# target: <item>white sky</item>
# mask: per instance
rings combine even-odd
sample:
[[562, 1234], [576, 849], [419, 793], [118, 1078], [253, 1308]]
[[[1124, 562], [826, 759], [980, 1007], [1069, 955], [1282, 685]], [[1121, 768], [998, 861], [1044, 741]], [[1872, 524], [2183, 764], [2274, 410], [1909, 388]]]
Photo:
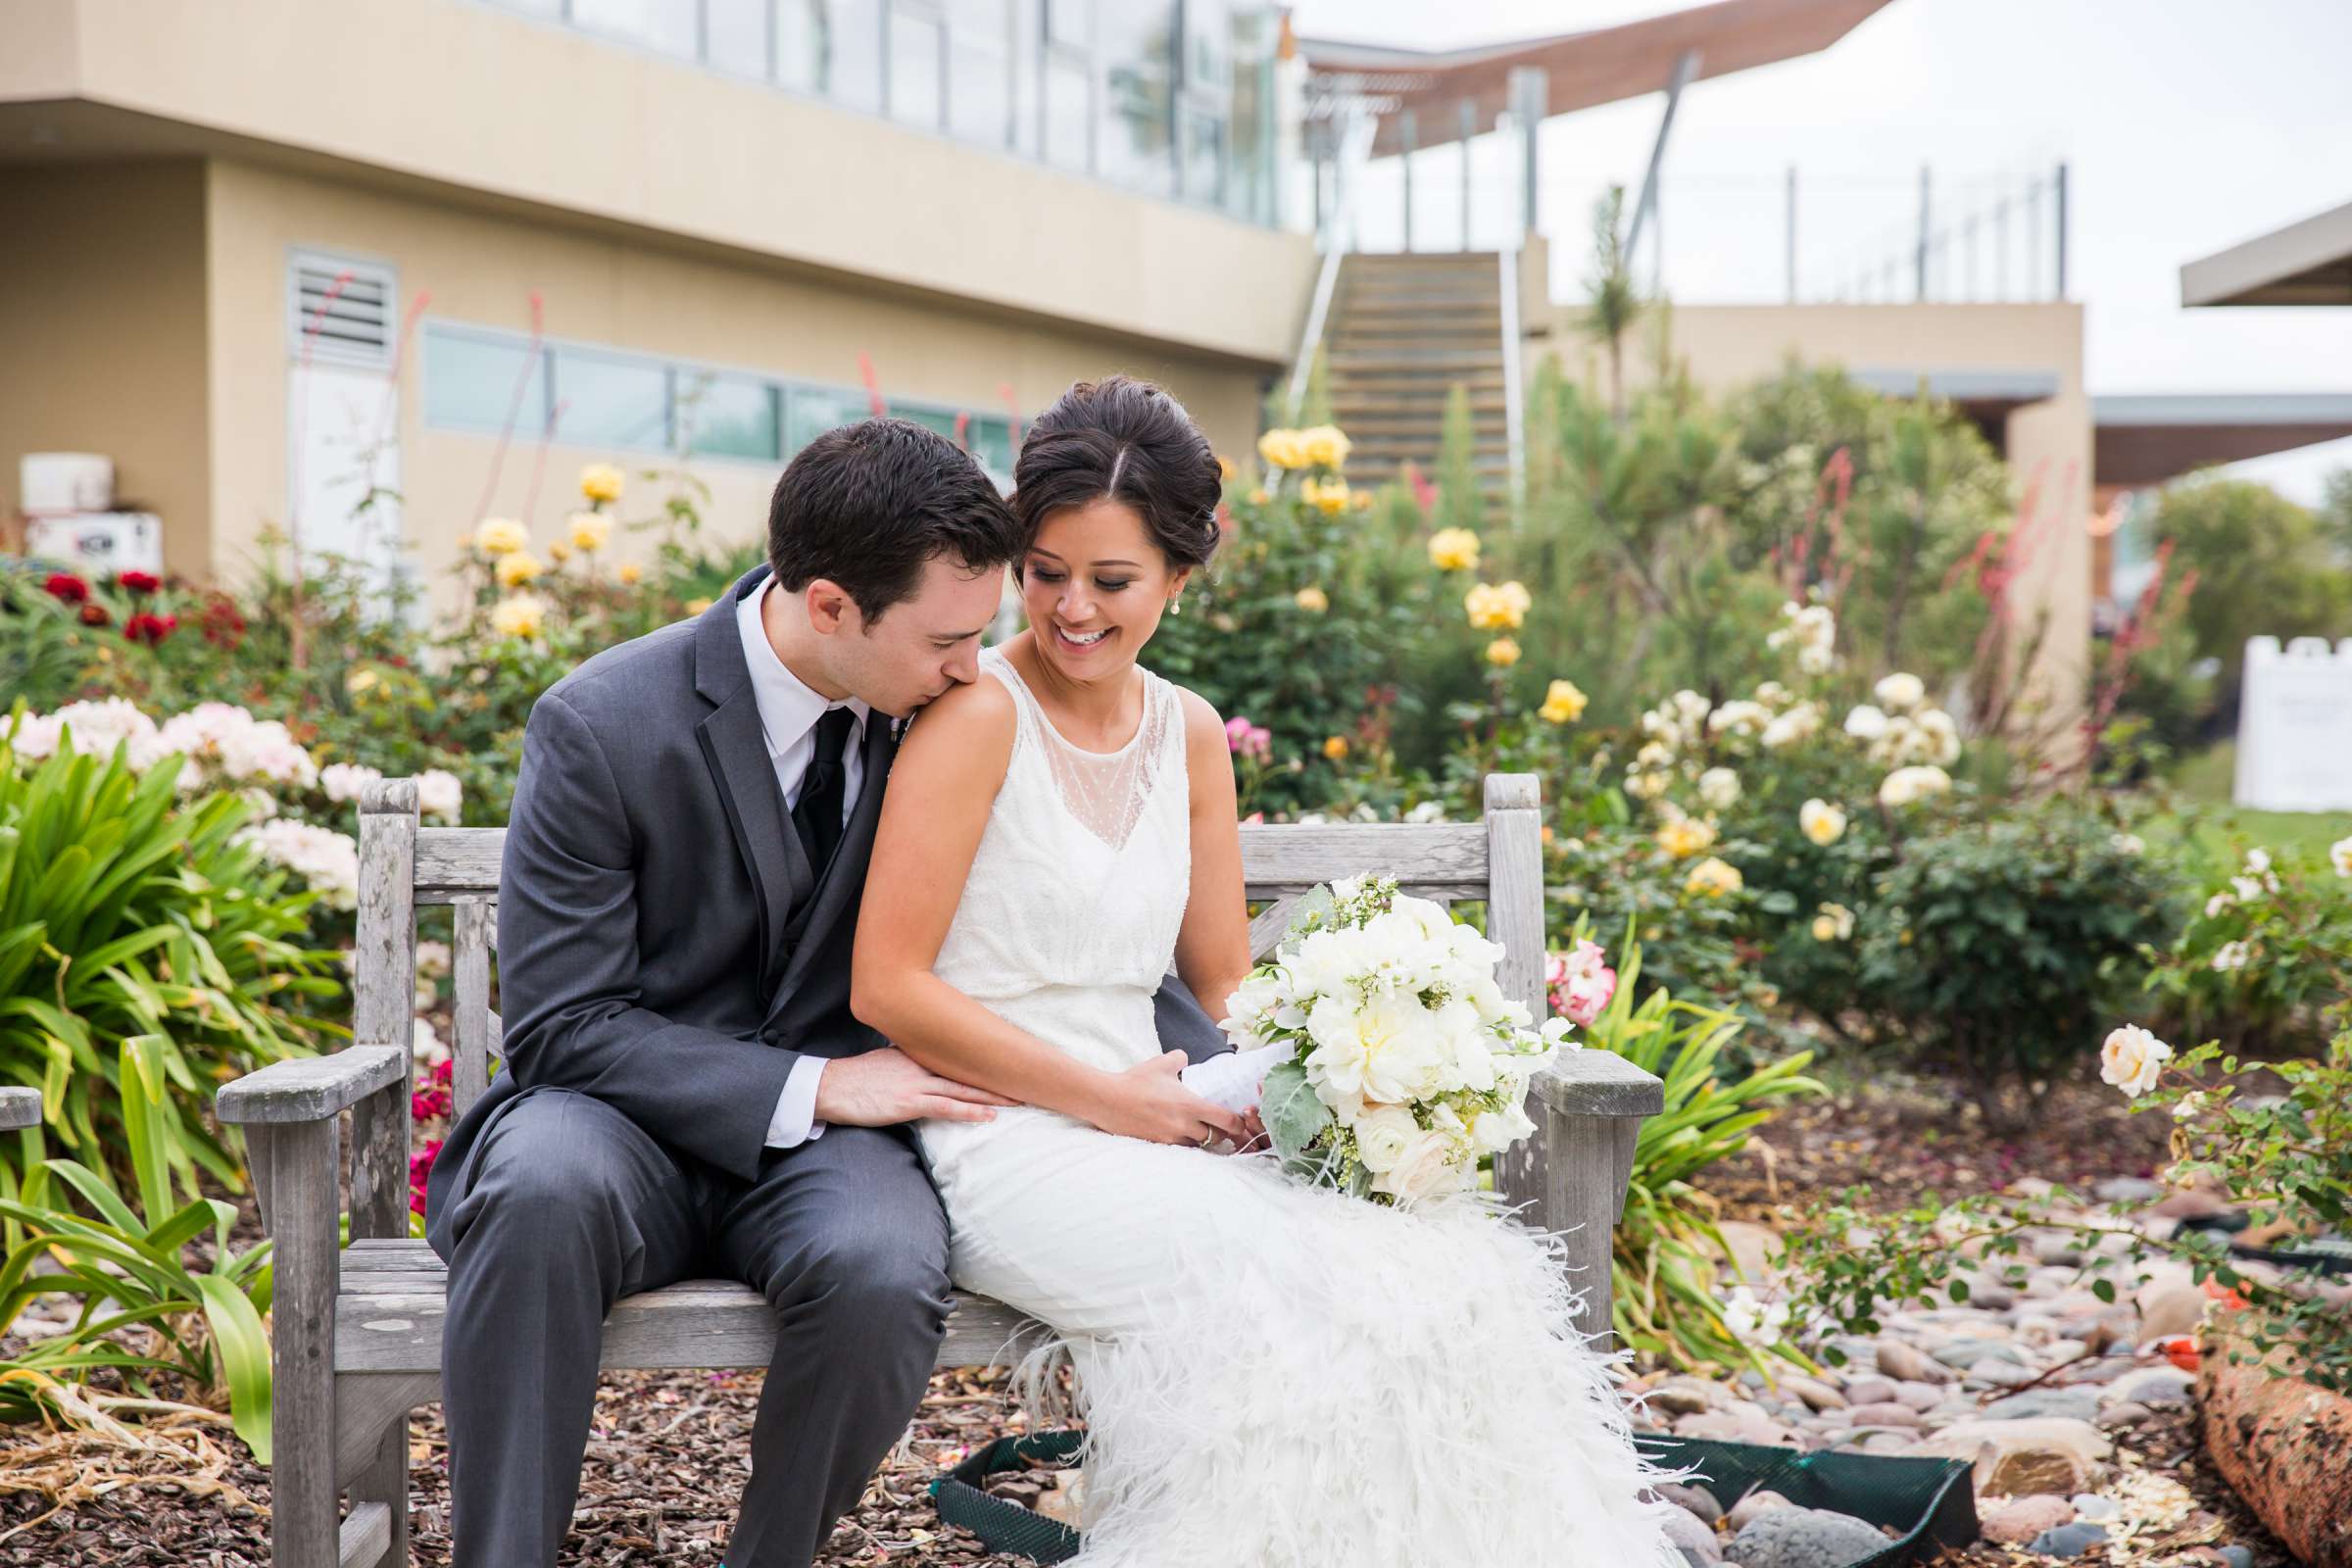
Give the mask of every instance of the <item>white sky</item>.
[[[2069, 162], [2072, 205], [2069, 293], [2086, 305], [2086, 375], [2091, 392], [2352, 391], [2352, 310], [2181, 310], [2180, 265], [2352, 197], [2352, 0], [1896, 0], [1826, 53], [1694, 85], [1684, 97], [1666, 158], [1662, 213], [1667, 291], [1690, 301], [1782, 298], [1786, 287], [1782, 181], [1790, 163], [1799, 171], [1800, 291], [1813, 295], [1867, 257], [1886, 255], [1915, 229], [1919, 169], [1932, 167], [1939, 215]], [[1295, 23], [1301, 33], [1435, 48], [1567, 31], [1680, 8], [1627, 0], [1296, 0]], [[1664, 99], [1655, 95], [1552, 120], [1543, 135], [1542, 225], [1554, 241], [1554, 297], [1571, 297], [1583, 268], [1589, 204], [1611, 181], [1638, 189]], [[1456, 154], [1432, 152], [1416, 170], [1417, 234], [1449, 246], [1459, 234]], [[2238, 466], [2308, 502], [2330, 467], [2352, 466], [2352, 440]], [[1500, 147], [1489, 147], [1473, 179], [1479, 228], [1502, 222], [1516, 187]], [[1366, 197], [1366, 243], [1395, 243], [1394, 194]], [[2023, 217], [2012, 220], [2012, 293], [2024, 288]], [[1980, 242], [1980, 293], [1990, 285], [1989, 223]]]

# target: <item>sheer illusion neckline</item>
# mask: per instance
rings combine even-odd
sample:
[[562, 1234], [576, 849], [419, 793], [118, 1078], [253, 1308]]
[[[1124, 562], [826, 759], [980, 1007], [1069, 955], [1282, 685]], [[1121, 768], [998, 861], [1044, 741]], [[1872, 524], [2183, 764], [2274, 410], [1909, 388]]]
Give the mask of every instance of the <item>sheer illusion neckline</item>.
[[1085, 758], [1109, 761], [1125, 758], [1137, 749], [1152, 726], [1152, 677], [1150, 671], [1138, 669], [1144, 680], [1142, 709], [1135, 729], [1127, 741], [1115, 750], [1104, 752], [1079, 745], [1060, 731], [1035, 691], [1021, 674], [1009, 657], [1001, 650], [991, 650], [996, 653], [998, 665], [1008, 675], [1031, 705], [1045, 732], [1070, 752]]

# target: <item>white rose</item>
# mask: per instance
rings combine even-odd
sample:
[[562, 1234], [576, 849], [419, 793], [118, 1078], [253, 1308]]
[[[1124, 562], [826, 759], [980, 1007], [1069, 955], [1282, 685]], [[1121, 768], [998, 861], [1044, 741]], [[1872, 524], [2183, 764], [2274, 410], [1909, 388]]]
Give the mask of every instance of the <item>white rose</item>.
[[1700, 798], [1707, 806], [1718, 810], [1727, 809], [1739, 800], [1742, 787], [1738, 773], [1729, 767], [1718, 766], [1708, 769], [1700, 775], [1697, 787]]
[[458, 821], [462, 813], [462, 785], [455, 775], [445, 770], [431, 769], [416, 775], [420, 815], [452, 823]]
[[1846, 830], [1847, 818], [1841, 809], [1815, 797], [1806, 801], [1799, 810], [1799, 829], [1808, 840], [1818, 846], [1826, 847], [1838, 841]]
[[416, 1068], [419, 1074], [427, 1072], [450, 1055], [449, 1050], [438, 1037], [430, 1021], [422, 1016], [413, 1019], [412, 1053]]
[[1500, 1111], [1482, 1112], [1471, 1124], [1470, 1135], [1473, 1142], [1482, 1152], [1500, 1152], [1535, 1131], [1535, 1124], [1518, 1105], [1511, 1105]]
[[1843, 729], [1848, 736], [1867, 742], [1877, 740], [1886, 733], [1888, 722], [1887, 715], [1879, 708], [1869, 705], [1859, 705], [1850, 711], [1844, 722]]
[[2245, 858], [2245, 866], [2248, 872], [2259, 876], [2269, 871], [2272, 866], [2272, 858], [2267, 850], [2257, 847], [2248, 850]]
[[2134, 1096], [2148, 1093], [2158, 1081], [2163, 1061], [2173, 1055], [2173, 1049], [2143, 1027], [2132, 1025], [2116, 1028], [2104, 1041], [2101, 1055], [2101, 1078], [2107, 1083]]
[[2112, 836], [2111, 845], [2119, 854], [2131, 857], [2138, 857], [2144, 855], [2146, 848], [2145, 842], [2138, 835], [2123, 832]]
[[1424, 1135], [1410, 1110], [1400, 1104], [1376, 1104], [1353, 1123], [1359, 1156], [1365, 1167], [1377, 1176], [1394, 1170], [1405, 1153]]
[[2213, 918], [2234, 906], [2236, 901], [2230, 892], [2216, 892], [2209, 899], [2204, 907], [2204, 914], [2207, 919]]
[[2211, 961], [2211, 966], [2215, 971], [2227, 973], [2244, 968], [2249, 960], [2250, 951], [2248, 944], [2242, 941], [2230, 941], [2223, 945], [2215, 954]]
[[2333, 843], [2328, 852], [2331, 864], [2338, 877], [2352, 878], [2352, 836]]
[[1905, 672], [1894, 672], [1881, 679], [1874, 688], [1874, 695], [1886, 710], [1906, 710], [1916, 707], [1925, 699], [1926, 691], [1924, 682], [1916, 675]]
[[1410, 1204], [1438, 1193], [1463, 1185], [1465, 1167], [1464, 1151], [1456, 1141], [1440, 1132], [1423, 1132], [1403, 1152], [1392, 1168], [1375, 1179], [1374, 1190], [1396, 1196], [1402, 1204]]
[[319, 784], [330, 801], [342, 804], [357, 803], [367, 785], [379, 781], [383, 776], [379, 770], [363, 765], [350, 763], [333, 763], [319, 771]]

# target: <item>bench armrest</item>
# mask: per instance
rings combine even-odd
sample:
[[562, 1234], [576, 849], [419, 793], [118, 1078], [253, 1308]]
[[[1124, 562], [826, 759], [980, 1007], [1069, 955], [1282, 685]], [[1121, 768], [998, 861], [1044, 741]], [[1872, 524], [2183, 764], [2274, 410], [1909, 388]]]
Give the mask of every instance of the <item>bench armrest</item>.
[[217, 1115], [222, 1123], [298, 1123], [323, 1120], [374, 1093], [402, 1082], [408, 1069], [403, 1050], [388, 1046], [353, 1046], [328, 1055], [275, 1062], [234, 1080], [220, 1090], [216, 1102]]
[[1612, 1052], [1594, 1049], [1561, 1051], [1551, 1065], [1533, 1079], [1530, 1090], [1544, 1106], [1560, 1114], [1614, 1117], [1644, 1117], [1660, 1113], [1664, 1108], [1663, 1081]]
[[37, 1126], [43, 1121], [43, 1105], [41, 1092], [37, 1089], [19, 1087], [0, 1088], [0, 1130], [16, 1130]]

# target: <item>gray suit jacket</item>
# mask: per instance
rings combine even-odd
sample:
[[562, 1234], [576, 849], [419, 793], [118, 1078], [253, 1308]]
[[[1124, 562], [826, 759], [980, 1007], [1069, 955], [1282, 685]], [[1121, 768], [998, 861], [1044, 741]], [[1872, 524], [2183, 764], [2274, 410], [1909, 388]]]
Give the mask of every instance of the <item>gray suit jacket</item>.
[[[838, 850], [820, 881], [794, 832], [764, 741], [736, 620], [737, 602], [768, 576], [761, 565], [702, 615], [601, 653], [544, 693], [531, 711], [505, 845], [499, 911], [499, 965], [506, 1066], [445, 1143], [428, 1184], [428, 1215], [437, 1214], [482, 1132], [520, 1092], [544, 1084], [582, 1091], [613, 1104], [663, 1144], [746, 1181], [757, 1175], [768, 1124], [792, 1067], [806, 1054], [836, 1059], [887, 1044], [849, 1011], [851, 946], [896, 739], [887, 721], [866, 724], [863, 781]], [[1172, 975], [1157, 1004], [1162, 1041], [1199, 1058], [1225, 1048], [1221, 1034]]]

